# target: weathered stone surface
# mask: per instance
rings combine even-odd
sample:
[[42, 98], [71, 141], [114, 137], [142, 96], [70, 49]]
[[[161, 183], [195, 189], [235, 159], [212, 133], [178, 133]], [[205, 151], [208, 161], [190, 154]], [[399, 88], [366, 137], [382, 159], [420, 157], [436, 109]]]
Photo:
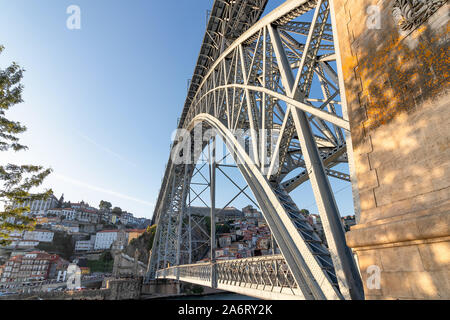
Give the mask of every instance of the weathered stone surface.
[[[448, 17], [448, 5], [443, 6], [419, 25], [405, 32], [397, 23], [392, 14], [394, 0], [333, 0], [336, 16], [340, 50], [352, 136], [355, 170], [358, 182], [361, 215], [359, 223], [347, 235], [348, 244], [356, 251], [365, 287], [366, 299], [450, 299], [450, 291], [448, 283], [449, 262], [450, 214], [450, 118], [448, 32], [450, 28]], [[367, 285], [367, 269], [377, 265], [381, 271], [381, 288], [369, 289]], [[380, 27], [368, 27], [375, 11], [370, 11], [370, 6], [377, 6], [380, 13]]]
[[43, 300], [105, 300], [110, 294], [110, 290], [106, 289], [102, 289], [98, 290], [92, 290], [73, 292], [51, 292], [31, 293], [27, 293], [15, 295], [3, 296], [0, 299], [1, 300], [24, 300], [37, 299], [37, 297]]
[[65, 292], [50, 292], [26, 293], [15, 295], [4, 296], [0, 297], [0, 300], [20, 300], [37, 299], [38, 297], [43, 300], [130, 300], [139, 299], [141, 294], [142, 278], [138, 278], [134, 279], [105, 279], [106, 288], [94, 290], [73, 291]]
[[105, 298], [108, 300], [126, 300], [139, 299], [141, 292], [142, 282], [142, 278], [138, 278], [136, 279], [115, 279], [107, 281], [106, 289], [110, 289], [110, 295]]

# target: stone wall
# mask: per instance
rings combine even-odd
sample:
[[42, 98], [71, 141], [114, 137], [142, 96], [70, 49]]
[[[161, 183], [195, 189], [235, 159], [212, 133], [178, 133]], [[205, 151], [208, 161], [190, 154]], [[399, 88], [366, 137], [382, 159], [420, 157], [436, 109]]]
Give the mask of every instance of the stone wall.
[[71, 292], [50, 292], [30, 293], [26, 293], [15, 295], [4, 296], [0, 297], [0, 300], [37, 300], [38, 298], [44, 300], [106, 300], [110, 295], [110, 290], [106, 289], [102, 289], [100, 290], [91, 290]]
[[168, 279], [155, 279], [150, 281], [150, 283], [142, 285], [142, 294], [155, 295], [175, 295], [179, 294], [182, 290], [182, 285], [179, 281]]
[[[450, 299], [450, 294], [450, 142], [450, 117], [448, 35], [448, 4], [442, 7], [423, 22], [406, 31], [401, 29], [393, 14], [394, 0], [334, 0], [340, 51], [352, 136], [355, 167], [360, 200], [360, 221], [347, 235], [348, 244], [356, 251], [363, 279], [367, 299]], [[373, 279], [377, 269], [381, 271], [380, 286]]]
[[170, 279], [153, 279], [147, 283], [142, 285], [141, 294], [144, 299], [157, 299], [162, 297], [179, 296], [198, 296], [214, 294], [223, 293], [226, 291], [219, 290], [214, 288], [206, 287], [194, 284], [176, 280]]
[[114, 258], [113, 275], [117, 276], [117, 277], [133, 275], [136, 276], [145, 276], [147, 269], [147, 265], [121, 252], [114, 253]]
[[89, 290], [65, 292], [50, 292], [26, 293], [15, 295], [4, 296], [0, 297], [0, 300], [37, 300], [38, 298], [44, 300], [134, 300], [140, 298], [142, 283], [142, 278], [137, 278], [135, 279], [105, 279], [105, 288], [94, 290]]
[[128, 300], [139, 299], [141, 292], [142, 282], [142, 278], [140, 277], [135, 279], [114, 279], [106, 281], [106, 289], [110, 289], [110, 295], [106, 298], [109, 300]]

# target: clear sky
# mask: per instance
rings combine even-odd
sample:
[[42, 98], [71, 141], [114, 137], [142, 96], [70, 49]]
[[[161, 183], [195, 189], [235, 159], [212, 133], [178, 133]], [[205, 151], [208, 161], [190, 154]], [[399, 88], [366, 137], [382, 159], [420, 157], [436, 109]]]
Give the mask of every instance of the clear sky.
[[[1, 68], [15, 61], [26, 69], [24, 80], [24, 103], [13, 108], [7, 115], [10, 119], [20, 121], [28, 127], [28, 131], [21, 135], [21, 142], [30, 147], [26, 152], [1, 154], [1, 162], [28, 163], [51, 167], [54, 171], [45, 182], [44, 187], [51, 187], [58, 198], [64, 192], [65, 199], [73, 202], [83, 200], [96, 207], [101, 200], [107, 200], [139, 217], [151, 218], [169, 153], [170, 138], [185, 101], [188, 80], [192, 75], [206, 27], [206, 10], [211, 9], [213, 0], [187, 0], [165, 1], [143, 0], [0, 0], [0, 41], [6, 48], [0, 59]], [[343, 184], [333, 182], [333, 189], [340, 191], [336, 197], [343, 215], [353, 212], [350, 188]], [[71, 4], [81, 7], [81, 30], [70, 30], [66, 27], [67, 9]], [[305, 184], [301, 203], [313, 212], [317, 212], [309, 185]], [[284, 1], [270, 0], [267, 12]], [[248, 201], [241, 199], [235, 206], [247, 205]]]

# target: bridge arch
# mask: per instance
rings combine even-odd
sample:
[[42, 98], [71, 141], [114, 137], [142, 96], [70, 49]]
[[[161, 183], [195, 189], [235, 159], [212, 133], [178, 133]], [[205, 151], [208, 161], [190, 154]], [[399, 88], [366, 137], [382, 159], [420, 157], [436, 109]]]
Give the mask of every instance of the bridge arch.
[[[241, 35], [232, 43], [226, 37], [215, 42], [224, 44], [221, 51], [212, 53], [211, 58], [204, 61], [203, 47], [178, 128], [187, 130], [191, 135], [197, 123], [216, 130], [232, 153], [243, 177], [253, 192], [303, 298], [308, 299], [359, 299], [363, 297], [361, 281], [350, 250], [346, 245], [339, 213], [327, 176], [333, 176], [349, 181], [350, 176], [331, 170], [338, 162], [347, 160], [346, 145], [350, 143], [348, 133], [349, 129], [339, 61], [333, 46], [336, 39], [333, 27], [332, 2], [325, 0], [289, 0], [246, 30], [241, 30]], [[154, 214], [158, 226], [149, 266], [149, 276], [154, 277], [158, 270], [179, 265], [183, 262], [180, 246], [185, 244], [182, 231], [186, 212], [186, 196], [195, 165], [174, 163], [169, 159]], [[325, 248], [288, 193], [309, 178], [311, 183], [324, 227], [329, 249]], [[239, 144], [233, 134], [236, 129], [251, 130], [247, 142], [253, 146], [251, 155]], [[261, 138], [260, 129], [279, 133], [275, 143]], [[305, 169], [298, 176], [285, 180], [297, 168]], [[266, 157], [270, 159], [267, 176], [263, 172]], [[315, 97], [314, 81], [322, 94], [321, 98]], [[179, 144], [176, 139], [171, 151], [178, 152]], [[309, 22], [295, 19], [306, 16]], [[216, 1], [213, 10], [220, 4], [224, 1]], [[202, 141], [202, 149], [208, 143]], [[322, 41], [333, 43], [325, 45]], [[226, 24], [227, 19], [220, 19]]]
[[[337, 299], [342, 298], [338, 288], [334, 273], [325, 271], [325, 263], [321, 263], [314, 254], [320, 250], [329, 251], [321, 245], [315, 251], [308, 247], [302, 234], [314, 237], [316, 241], [320, 241], [310, 226], [306, 223], [306, 219], [300, 214], [298, 208], [287, 209], [288, 205], [295, 205], [287, 193], [280, 188], [274, 187], [261, 172], [259, 168], [234, 135], [220, 120], [209, 114], [199, 114], [190, 123], [187, 130], [191, 131], [198, 122], [203, 122], [215, 130], [224, 142], [229, 150], [233, 150], [232, 155], [240, 171], [253, 193], [258, 203], [276, 241], [305, 299]], [[327, 259], [328, 266], [332, 264], [331, 259]]]

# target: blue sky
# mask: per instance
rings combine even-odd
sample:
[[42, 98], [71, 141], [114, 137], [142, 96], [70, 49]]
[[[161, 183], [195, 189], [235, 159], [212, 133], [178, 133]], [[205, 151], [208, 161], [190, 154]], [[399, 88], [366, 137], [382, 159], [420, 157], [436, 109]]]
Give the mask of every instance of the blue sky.
[[[22, 0], [0, 0], [0, 41], [6, 48], [0, 59], [1, 68], [15, 61], [26, 69], [24, 80], [24, 103], [13, 108], [7, 115], [11, 119], [20, 121], [29, 128], [21, 137], [21, 142], [30, 147], [26, 152], [2, 154], [2, 162], [29, 163], [51, 167], [54, 171], [43, 186], [53, 188], [57, 197], [64, 192], [66, 200], [77, 201], [85, 200], [96, 207], [102, 198], [138, 216], [151, 217], [169, 153], [170, 138], [185, 101], [188, 80], [192, 74], [203, 38], [206, 22], [206, 11], [212, 7], [213, 0], [152, 1], [148, 0], [44, 0], [40, 1]], [[67, 7], [74, 4], [81, 8], [81, 30], [70, 30], [66, 28]], [[352, 213], [351, 193], [348, 187], [336, 196], [342, 214]], [[312, 194], [305, 183], [301, 202], [315, 213]], [[282, 0], [270, 0], [267, 11], [280, 4]], [[248, 201], [240, 199], [235, 206], [247, 205]], [[333, 183], [333, 188], [341, 189], [345, 185]]]

